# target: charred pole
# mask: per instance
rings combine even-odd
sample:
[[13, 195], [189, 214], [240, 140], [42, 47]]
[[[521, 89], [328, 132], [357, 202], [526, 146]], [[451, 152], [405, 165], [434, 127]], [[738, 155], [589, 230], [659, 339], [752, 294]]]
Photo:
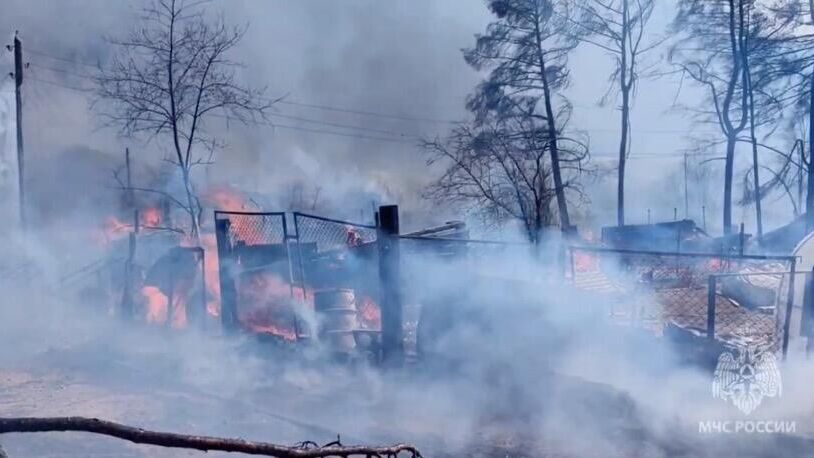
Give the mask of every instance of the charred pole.
[[23, 142], [22, 119], [22, 106], [21, 87], [23, 83], [23, 69], [22, 44], [17, 32], [15, 32], [13, 49], [14, 57], [14, 71], [15, 87], [16, 109], [16, 139], [17, 151], [18, 173], [18, 197], [20, 221], [20, 225], [24, 229], [26, 225], [25, 208], [24, 173], [24, 153]]
[[381, 286], [381, 304], [382, 358], [385, 365], [395, 367], [400, 366], [403, 361], [403, 331], [400, 275], [399, 244], [399, 217], [397, 205], [379, 206], [378, 219], [378, 225], [379, 274]]

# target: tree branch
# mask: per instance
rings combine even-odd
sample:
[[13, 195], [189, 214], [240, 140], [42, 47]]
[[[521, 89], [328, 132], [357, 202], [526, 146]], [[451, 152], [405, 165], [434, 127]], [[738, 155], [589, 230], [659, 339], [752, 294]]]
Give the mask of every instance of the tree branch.
[[337, 441], [322, 447], [315, 446], [314, 442], [305, 442], [296, 446], [286, 446], [269, 443], [248, 441], [240, 439], [230, 439], [207, 436], [200, 436], [152, 431], [94, 418], [78, 417], [55, 417], [45, 418], [29, 417], [27, 418], [0, 418], [0, 433], [20, 433], [66, 431], [75, 431], [86, 432], [114, 437], [135, 443], [177, 448], [195, 449], [206, 452], [211, 451], [234, 452], [283, 458], [317, 458], [333, 456], [347, 457], [354, 455], [397, 457], [400, 453], [407, 453], [414, 457], [421, 457], [420, 453], [413, 445], [399, 444], [387, 447], [344, 446]]

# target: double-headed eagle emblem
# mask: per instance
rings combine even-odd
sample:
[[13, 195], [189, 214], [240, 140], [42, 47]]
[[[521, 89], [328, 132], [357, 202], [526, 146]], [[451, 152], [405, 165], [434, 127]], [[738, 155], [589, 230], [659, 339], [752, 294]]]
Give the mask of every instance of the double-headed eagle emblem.
[[717, 366], [715, 370], [712, 389], [714, 397], [725, 401], [730, 400], [740, 410], [747, 415], [756, 409], [765, 397], [781, 396], [782, 386], [780, 374], [775, 355], [767, 349], [752, 345], [733, 349], [735, 352], [725, 351], [719, 356]]

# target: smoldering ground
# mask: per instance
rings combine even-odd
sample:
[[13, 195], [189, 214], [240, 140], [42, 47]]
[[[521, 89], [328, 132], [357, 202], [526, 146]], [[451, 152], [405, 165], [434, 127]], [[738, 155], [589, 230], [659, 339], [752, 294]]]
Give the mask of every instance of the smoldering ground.
[[[277, 347], [248, 337], [227, 337], [211, 331], [171, 331], [113, 318], [99, 304], [82, 303], [60, 288], [49, 250], [28, 249], [32, 241], [22, 238], [4, 248], [3, 265], [27, 264], [38, 275], [3, 284], [0, 324], [1, 410], [4, 416], [82, 415], [109, 419], [148, 428], [286, 443], [308, 440], [328, 442], [340, 435], [344, 443], [413, 442], [428, 456], [717, 456], [802, 456], [813, 419], [805, 381], [813, 369], [796, 358], [783, 365], [784, 393], [780, 399], [767, 399], [757, 416], [798, 422], [796, 435], [699, 436], [697, 419], [735, 418], [739, 414], [731, 405], [710, 396], [711, 372], [679, 364], [680, 355], [663, 340], [615, 325], [605, 319], [603, 297], [578, 293], [565, 286], [553, 267], [532, 269], [540, 260], [510, 249], [484, 263], [459, 263], [423, 257], [404, 260], [404, 300], [421, 304], [437, 325], [419, 331], [432, 334], [417, 365], [400, 371], [333, 365], [320, 355]], [[78, 434], [6, 435], [1, 439], [10, 456], [100, 456], [177, 456], [181, 453]], [[526, 275], [518, 278], [511, 272], [521, 266]]]

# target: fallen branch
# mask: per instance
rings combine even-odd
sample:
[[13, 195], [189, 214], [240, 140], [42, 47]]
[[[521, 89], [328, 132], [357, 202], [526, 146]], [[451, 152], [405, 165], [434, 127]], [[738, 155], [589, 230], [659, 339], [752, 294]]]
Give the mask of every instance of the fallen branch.
[[333, 456], [346, 457], [354, 455], [395, 457], [401, 453], [407, 453], [415, 457], [421, 457], [420, 453], [413, 445], [399, 444], [387, 447], [343, 446], [337, 441], [322, 447], [317, 446], [312, 442], [306, 442], [293, 447], [260, 442], [204, 436], [197, 436], [146, 430], [100, 419], [81, 417], [60, 417], [42, 418], [30, 417], [28, 418], [0, 418], [0, 433], [16, 433], [70, 431], [88, 432], [110, 436], [136, 443], [168, 447], [193, 449], [203, 451], [219, 451], [271, 456], [279, 458], [319, 458]]

